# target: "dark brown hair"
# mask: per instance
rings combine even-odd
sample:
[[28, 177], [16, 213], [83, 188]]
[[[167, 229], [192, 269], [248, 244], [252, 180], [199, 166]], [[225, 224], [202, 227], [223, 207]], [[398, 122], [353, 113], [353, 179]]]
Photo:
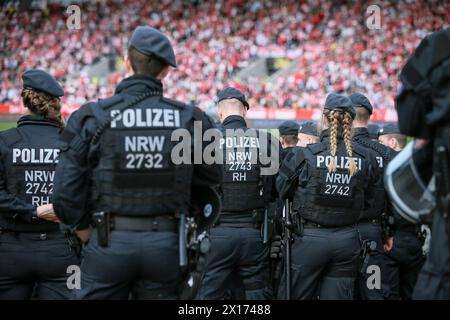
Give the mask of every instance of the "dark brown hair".
[[135, 74], [139, 74], [148, 75], [153, 77], [157, 77], [163, 69], [168, 65], [159, 59], [155, 57], [148, 56], [139, 52], [139, 51], [132, 47], [128, 48], [128, 58], [130, 62], [132, 68]]
[[298, 136], [296, 135], [281, 135], [281, 137], [283, 137], [286, 143], [286, 144], [291, 145], [296, 145], [298, 142]]

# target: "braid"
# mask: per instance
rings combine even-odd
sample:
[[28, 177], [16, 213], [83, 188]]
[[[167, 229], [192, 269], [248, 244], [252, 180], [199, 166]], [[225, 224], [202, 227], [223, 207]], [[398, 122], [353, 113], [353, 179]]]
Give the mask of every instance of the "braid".
[[34, 113], [40, 115], [44, 116], [53, 121], [57, 123], [60, 128], [64, 128], [64, 121], [61, 114], [61, 108], [60, 99], [57, 97], [53, 97], [43, 92], [37, 91], [27, 88], [22, 91], [21, 97], [22, 96], [24, 106]]
[[335, 172], [336, 170], [336, 162], [335, 158], [337, 150], [337, 140], [339, 125], [341, 117], [340, 113], [336, 111], [332, 111], [327, 114], [326, 115], [329, 122], [330, 128], [330, 152], [332, 156], [332, 160], [330, 162], [328, 166], [328, 171], [331, 172]]
[[350, 158], [349, 161], [349, 170], [350, 176], [352, 176], [356, 173], [357, 169], [357, 167], [354, 159], [352, 158], [353, 154], [351, 144], [352, 124], [353, 120], [350, 114], [346, 112], [345, 111], [344, 116], [344, 117], [342, 121], [343, 129], [343, 134], [344, 142], [348, 157]]

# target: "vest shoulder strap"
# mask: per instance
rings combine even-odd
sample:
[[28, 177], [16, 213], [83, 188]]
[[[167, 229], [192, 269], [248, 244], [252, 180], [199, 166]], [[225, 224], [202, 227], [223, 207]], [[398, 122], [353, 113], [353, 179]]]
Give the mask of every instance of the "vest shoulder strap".
[[[186, 108], [187, 106], [186, 104], [176, 100], [171, 99], [164, 97], [160, 98], [165, 102], [171, 105], [175, 106], [179, 108]], [[196, 108], [195, 106], [194, 108]]]
[[86, 112], [88, 116], [92, 116], [94, 117], [101, 123], [105, 121], [106, 114], [108, 110], [114, 106], [119, 104], [123, 102], [124, 98], [119, 94], [112, 97], [104, 99], [100, 99], [95, 103], [91, 103], [86, 106], [87, 111]]
[[193, 114], [192, 112], [193, 118], [196, 121], [202, 121], [204, 117], [204, 115], [203, 111], [199, 108], [195, 106], [193, 108]]
[[97, 103], [100, 108], [106, 111], [115, 105], [116, 105], [124, 101], [124, 98], [119, 94], [118, 94], [111, 97], [104, 99], [99, 99]]
[[204, 118], [204, 114], [202, 110], [198, 107], [196, 106], [192, 106], [192, 107], [186, 104], [176, 100], [170, 99], [165, 97], [161, 97], [161, 100], [168, 104], [176, 107], [182, 109], [188, 109], [192, 108], [192, 115], [194, 120], [197, 121], [202, 121]]
[[[119, 105], [119, 106], [116, 110], [120, 111], [113, 118], [108, 116], [106, 121], [102, 120], [103, 121], [98, 128], [94, 136], [91, 141], [91, 145], [96, 143], [102, 134], [114, 119], [121, 115], [123, 111], [141, 102], [150, 97], [155, 96], [160, 96], [161, 92], [157, 90], [151, 90], [138, 95], [128, 99], [123, 98], [120, 94], [114, 96], [110, 98], [98, 101], [98, 104], [102, 110], [109, 110], [112, 106]], [[125, 100], [125, 103], [119, 104]], [[95, 112], [95, 109], [92, 110]]]
[[323, 144], [325, 143], [314, 143], [316, 144], [311, 144], [307, 145], [306, 149], [307, 149], [314, 155], [315, 155], [323, 151], [327, 147]]
[[[363, 139], [355, 136], [354, 140], [361, 145], [367, 148], [371, 149], [375, 151], [382, 156], [383, 160], [387, 163], [391, 160], [391, 158], [388, 152], [385, 148], [385, 147], [378, 143], [369, 139]], [[363, 151], [359, 149], [357, 145], [354, 147], [354, 151], [358, 153], [363, 155]]]

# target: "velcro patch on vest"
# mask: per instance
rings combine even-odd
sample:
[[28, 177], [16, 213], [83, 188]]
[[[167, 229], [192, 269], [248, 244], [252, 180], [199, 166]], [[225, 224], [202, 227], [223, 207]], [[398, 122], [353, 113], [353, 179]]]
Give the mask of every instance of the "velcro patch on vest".
[[13, 191], [19, 195], [21, 199], [36, 206], [50, 203], [50, 197], [53, 192], [55, 168], [56, 163], [58, 163], [59, 149], [49, 148], [13, 148], [11, 155], [11, 166], [13, 169], [14, 178], [12, 178], [15, 182], [9, 180], [9, 183], [15, 184]]
[[353, 194], [354, 184], [352, 181], [353, 177], [347, 171], [339, 170], [340, 171], [332, 172], [324, 171], [322, 175], [322, 181], [320, 190], [320, 194], [324, 196], [340, 197], [349, 198], [353, 198]]
[[47, 167], [30, 166], [28, 167], [23, 167], [15, 173], [19, 176], [19, 192], [22, 196], [22, 199], [36, 206], [47, 204], [51, 203], [50, 198], [53, 192], [55, 171], [54, 172], [54, 167], [45, 166]]
[[172, 147], [171, 136], [171, 131], [165, 130], [138, 130], [115, 130], [115, 135], [117, 143], [115, 147], [116, 163], [116, 170], [136, 171], [149, 170], [155, 171], [167, 170], [171, 168], [171, 151]]
[[[338, 207], [343, 206], [347, 207], [352, 205], [352, 200], [355, 194], [356, 176], [351, 176], [349, 172], [350, 162], [354, 160], [358, 171], [362, 171], [362, 158], [357, 157], [322, 155], [317, 155], [315, 159], [315, 166], [320, 171], [318, 188], [319, 200], [327, 203], [324, 203], [325, 205]], [[337, 170], [334, 172], [328, 172], [328, 166], [334, 161]]]
[[258, 160], [259, 156], [259, 141], [257, 137], [239, 136], [241, 137], [224, 137], [221, 142], [221, 145], [223, 149], [224, 157], [224, 183], [237, 183], [242, 182], [246, 183], [251, 182], [258, 182], [260, 178], [260, 172]]

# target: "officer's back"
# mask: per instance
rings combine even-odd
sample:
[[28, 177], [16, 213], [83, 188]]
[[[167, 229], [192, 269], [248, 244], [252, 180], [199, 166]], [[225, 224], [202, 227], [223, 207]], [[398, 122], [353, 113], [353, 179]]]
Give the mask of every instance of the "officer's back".
[[12, 128], [0, 133], [0, 277], [0, 300], [7, 299], [68, 299], [71, 293], [67, 286], [67, 267], [79, 264], [77, 240], [69, 233], [60, 228], [59, 221], [52, 211], [51, 196], [53, 191], [54, 169], [58, 160], [59, 150], [58, 140], [60, 129], [65, 126], [60, 112], [61, 108], [60, 98], [64, 93], [63, 89], [53, 77], [43, 70], [32, 69], [24, 72], [22, 78], [24, 87], [21, 93], [22, 100], [27, 112], [17, 121], [17, 128]]
[[[368, 187], [373, 190], [373, 199], [370, 204], [362, 213], [359, 220], [359, 229], [362, 241], [372, 248], [370, 254], [368, 253], [369, 260], [363, 267], [359, 285], [360, 297], [363, 299], [385, 299], [387, 294], [387, 280], [385, 269], [387, 268], [386, 263], [386, 258], [384, 254], [384, 247], [389, 251], [392, 244], [391, 229], [388, 224], [391, 213], [388, 206], [387, 197], [384, 187], [383, 179], [379, 179], [373, 184]], [[354, 141], [371, 152], [377, 158], [377, 168], [380, 176], [383, 176], [385, 168], [394, 155], [394, 151], [378, 142], [371, 139], [368, 129], [368, 122], [373, 111], [373, 107], [368, 98], [359, 93], [355, 93], [350, 96], [356, 112]], [[370, 265], [376, 265], [380, 267], [382, 275], [382, 289], [371, 289], [366, 286], [367, 278], [371, 275], [364, 269]]]
[[318, 296], [322, 299], [353, 299], [356, 264], [360, 247], [356, 227], [359, 216], [372, 196], [371, 191], [368, 187], [371, 182], [378, 179], [377, 172], [373, 169], [376, 161], [366, 149], [351, 141], [352, 129], [355, 113], [349, 98], [332, 92], [326, 99], [322, 119], [324, 129], [321, 133], [319, 142], [295, 149], [283, 161], [277, 181], [278, 192], [285, 199], [292, 199], [292, 213], [289, 218], [292, 225], [292, 230], [295, 234], [291, 250], [292, 266], [288, 266], [290, 272], [285, 272], [280, 285], [279, 292], [280, 297], [284, 296], [287, 280], [292, 280], [292, 299], [314, 299]]
[[270, 135], [265, 136], [253, 129], [248, 129], [244, 118], [249, 106], [243, 93], [233, 88], [227, 88], [219, 93], [218, 113], [222, 123], [223, 137], [221, 141], [224, 164], [224, 179], [222, 187], [222, 208], [219, 220], [211, 232], [212, 246], [208, 266], [199, 295], [200, 299], [221, 299], [225, 298], [231, 280], [240, 277], [244, 287], [246, 299], [266, 299], [271, 297], [271, 291], [269, 285], [268, 245], [263, 243], [261, 233], [266, 205], [272, 198], [274, 179], [270, 172], [263, 173], [267, 168], [269, 172], [271, 165], [262, 161], [261, 154], [265, 153], [267, 160], [270, 155], [271, 142]]
[[[95, 232], [85, 251], [82, 282], [78, 298], [103, 298], [126, 299], [132, 290], [136, 298], [176, 298], [182, 278], [178, 247], [178, 219], [190, 209], [191, 189], [200, 182], [205, 186], [214, 186], [221, 182], [221, 165], [192, 165], [191, 157], [178, 159], [178, 154], [172, 154], [176, 141], [172, 141], [172, 133], [178, 129], [185, 129], [178, 132], [192, 134], [195, 120], [201, 121], [203, 131], [213, 127], [212, 122], [198, 109], [163, 97], [162, 79], [167, 75], [170, 66], [176, 67], [174, 52], [168, 38], [155, 29], [148, 27], [138, 27], [132, 35], [126, 63], [133, 75], [121, 81], [113, 97], [94, 103], [88, 103], [72, 116], [63, 135], [63, 148], [56, 176], [54, 202], [56, 210], [62, 221], [79, 229], [85, 229], [92, 222]], [[180, 152], [191, 154], [193, 147], [188, 143], [188, 149]], [[104, 265], [108, 265], [108, 271], [102, 270]]]

